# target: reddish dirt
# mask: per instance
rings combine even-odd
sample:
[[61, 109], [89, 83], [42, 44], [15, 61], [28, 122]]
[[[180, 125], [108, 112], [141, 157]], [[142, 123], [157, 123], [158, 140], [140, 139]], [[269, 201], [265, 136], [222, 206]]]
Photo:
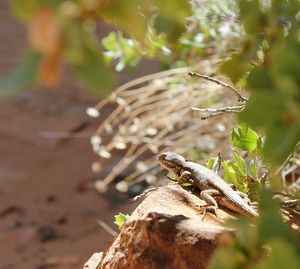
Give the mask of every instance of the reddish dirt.
[[[87, 117], [84, 112], [86, 107], [96, 101], [73, 91], [68, 93], [44, 91], [33, 91], [5, 99], [0, 101], [0, 203], [0, 268], [48, 268], [41, 266], [57, 259], [57, 268], [80, 268], [89, 255], [102, 248], [112, 237], [97, 224], [96, 219], [100, 219], [113, 226], [113, 215], [120, 211], [125, 212], [129, 211], [128, 205], [121, 206], [98, 194], [92, 189], [87, 187], [89, 182], [95, 178], [90, 169], [90, 165], [95, 158], [90, 147], [89, 138], [99, 123]], [[45, 137], [46, 131], [57, 132], [70, 132], [70, 138], [56, 139]], [[80, 131], [71, 132], [75, 129], [80, 129]]]
[[[92, 188], [88, 188], [90, 182], [96, 179], [90, 170], [90, 166], [95, 157], [90, 147], [89, 138], [99, 124], [99, 120], [92, 120], [85, 115], [85, 108], [99, 101], [99, 97], [92, 97], [83, 92], [71, 79], [65, 79], [63, 85], [55, 90], [35, 89], [0, 99], [0, 258], [0, 269], [9, 268], [37, 269], [48, 268], [52, 264], [52, 268], [80, 268], [93, 252], [103, 250], [105, 244], [113, 237], [97, 224], [96, 220], [100, 219], [113, 227], [113, 215], [120, 211], [126, 213], [135, 206], [128, 203], [128, 199], [115, 194], [99, 195]], [[10, 17], [8, 7], [8, 0], [1, 0], [0, 8], [0, 76], [7, 74], [16, 64], [26, 43], [26, 36], [24, 28]], [[69, 132], [70, 136], [66, 138], [49, 138], [49, 134]], [[151, 72], [157, 67], [147, 65], [147, 68], [141, 69], [135, 76]], [[131, 79], [128, 75], [120, 77], [120, 81]]]

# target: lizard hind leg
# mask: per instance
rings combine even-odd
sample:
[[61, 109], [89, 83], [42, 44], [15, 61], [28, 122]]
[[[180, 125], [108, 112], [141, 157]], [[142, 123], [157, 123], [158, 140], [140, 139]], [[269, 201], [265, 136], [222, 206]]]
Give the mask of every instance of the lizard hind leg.
[[217, 215], [218, 205], [216, 201], [213, 197], [213, 196], [220, 195], [220, 193], [218, 190], [212, 189], [207, 189], [209, 190], [204, 190], [200, 192], [200, 198], [204, 200], [207, 204], [207, 205], [203, 207], [204, 211], [203, 214], [203, 218], [201, 219], [204, 219], [206, 212], [210, 212], [214, 214], [215, 215]]

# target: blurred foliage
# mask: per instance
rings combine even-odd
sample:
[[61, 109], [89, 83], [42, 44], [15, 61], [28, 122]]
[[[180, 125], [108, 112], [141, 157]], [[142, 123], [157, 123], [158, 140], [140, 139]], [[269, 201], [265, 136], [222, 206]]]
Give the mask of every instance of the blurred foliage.
[[116, 70], [120, 71], [126, 66], [135, 67], [139, 62], [142, 56], [150, 59], [155, 58], [164, 64], [164, 67], [193, 65], [198, 63], [202, 58], [215, 54], [219, 57], [223, 57], [231, 51], [240, 47], [241, 39], [243, 32], [238, 20], [238, 8], [236, 1], [228, 0], [227, 1], [213, 0], [208, 1], [202, 0], [190, 1], [191, 14], [184, 19], [185, 27], [177, 25], [173, 25], [170, 20], [166, 20], [160, 16], [156, 11], [147, 19], [147, 23], [144, 40], [141, 42], [133, 37], [129, 38], [125, 38], [118, 32], [111, 33], [103, 40], [104, 46], [107, 50], [105, 53], [108, 57], [109, 62], [116, 59], [119, 59], [116, 65]]
[[238, 16], [239, 13], [236, 1], [228, 0], [224, 1], [216, 0], [204, 1], [206, 0], [200, 0], [196, 1], [192, 1], [192, 15], [188, 18], [186, 23], [187, 29], [186, 31], [180, 39], [180, 59], [189, 59], [189, 64], [195, 63], [204, 57], [212, 55], [217, 55], [222, 58], [227, 55], [231, 51], [240, 47], [241, 39], [243, 35], [243, 30], [240, 24]]
[[259, 269], [266, 268], [278, 269], [289, 268], [299, 268], [300, 264], [300, 238], [298, 232], [292, 230], [290, 224], [284, 222], [280, 211], [279, 202], [273, 199], [274, 194], [271, 188], [266, 188], [261, 180], [262, 172], [261, 161], [261, 152], [260, 148], [264, 143], [256, 143], [262, 140], [255, 131], [243, 125], [232, 130], [233, 156], [233, 160], [221, 160], [217, 157], [209, 159], [207, 167], [211, 169], [220, 161], [224, 171], [224, 180], [229, 183], [233, 183], [238, 190], [246, 193], [253, 199], [259, 202], [259, 217], [254, 225], [244, 218], [240, 216], [238, 219], [229, 221], [227, 224], [236, 231], [236, 239], [225, 247], [218, 249], [214, 254], [210, 262], [209, 269], [221, 268], [235, 269], [242, 268], [255, 268]]
[[[28, 82], [23, 83], [21, 78], [26, 76], [25, 72], [12, 72], [9, 78], [3, 78], [0, 90], [12, 90], [25, 87], [30, 83], [38, 83], [52, 87], [58, 86], [61, 80], [63, 66], [69, 66], [74, 75], [79, 78], [91, 89], [100, 90], [103, 94], [112, 88], [112, 76], [107, 65], [113, 61], [118, 72], [123, 70], [126, 66], [133, 67], [139, 63], [142, 57], [158, 59], [164, 68], [172, 66], [179, 66], [195, 64], [204, 57], [215, 53], [220, 56], [225, 55], [234, 48], [238, 48], [242, 31], [237, 16], [238, 8], [235, 1], [231, 0], [224, 1], [214, 0], [207, 1], [201, 0], [196, 0], [189, 2], [185, 0], [168, 0], [164, 1], [152, 0], [130, 0], [125, 2], [120, 0], [111, 1], [89, 0], [11, 0], [12, 11], [17, 18], [27, 25], [28, 33], [28, 43], [30, 50], [39, 55], [40, 62], [33, 62], [25, 57], [20, 64], [30, 70], [35, 70], [32, 76], [27, 76]], [[98, 37], [101, 30], [99, 23], [100, 19], [122, 31], [113, 32], [103, 39], [102, 46]], [[7, 79], [19, 81], [17, 85], [7, 82]]]
[[272, 199], [273, 195], [271, 191], [266, 189], [261, 189], [259, 196], [259, 212], [260, 216], [255, 226], [250, 224], [246, 219], [241, 218], [237, 221], [232, 221], [229, 225], [237, 231], [237, 235], [236, 240], [226, 247], [218, 249], [213, 256], [209, 268], [213, 269], [217, 268], [232, 269], [248, 268], [259, 269], [267, 268], [278, 269], [290, 268], [295, 269], [300, 268], [300, 243], [299, 234], [289, 228], [287, 224], [283, 222], [282, 218], [279, 212], [279, 205]]
[[299, 67], [300, 55], [299, 32], [299, 19], [300, 3], [298, 0], [260, 1], [257, 0], [253, 1], [239, 1], [240, 17], [244, 27], [245, 35], [241, 51], [232, 55], [231, 58], [222, 65], [221, 70], [231, 78], [233, 82], [240, 82], [244, 84], [251, 93], [251, 97], [245, 109], [239, 116], [240, 120], [246, 122], [255, 128], [260, 128], [266, 133], [266, 139], [263, 152], [266, 159], [278, 164], [282, 163], [293, 149], [300, 138], [300, 71]]
[[5, 92], [9, 92], [12, 89], [16, 89], [20, 88], [24, 86], [28, 86], [36, 81], [37, 77], [38, 68], [40, 63], [41, 58], [39, 54], [32, 50], [28, 49], [29, 50], [25, 51], [20, 63], [16, 69], [8, 76], [4, 79], [0, 81], [0, 87], [1, 91]]
[[129, 38], [125, 38], [121, 32], [111, 32], [107, 37], [102, 40], [103, 46], [107, 50], [104, 55], [106, 62], [110, 62], [114, 60], [119, 60], [116, 66], [116, 70], [119, 72], [123, 70], [127, 66], [133, 67], [137, 65], [141, 58], [141, 54], [135, 41]]
[[[117, 0], [111, 1], [89, 0], [11, 0], [11, 8], [17, 18], [27, 25], [27, 32], [29, 51], [37, 55], [38, 61], [29, 56], [22, 59], [21, 65], [7, 77], [2, 79], [0, 83], [0, 90], [12, 90], [24, 87], [31, 83], [37, 82], [52, 87], [60, 84], [63, 65], [69, 66], [75, 76], [80, 78], [91, 89], [99, 90], [103, 93], [111, 88], [112, 82], [111, 73], [105, 63], [110, 59], [120, 59], [116, 70], [121, 71], [126, 64], [133, 63], [134, 57], [140, 57], [133, 51], [132, 42], [138, 42], [141, 47], [150, 42], [153, 47], [158, 46], [161, 41], [155, 37], [150, 38], [151, 34], [147, 29], [158, 36], [161, 31], [167, 33], [163, 41], [175, 45], [184, 30], [184, 24], [186, 17], [190, 15], [191, 10], [187, 0], [167, 0], [162, 2], [157, 0], [131, 0], [125, 1]], [[104, 55], [98, 37], [100, 29], [99, 24], [100, 19], [111, 25], [124, 31], [132, 40], [123, 38], [121, 34], [112, 34], [103, 41], [104, 46], [111, 51]], [[119, 45], [111, 43], [118, 40]]]

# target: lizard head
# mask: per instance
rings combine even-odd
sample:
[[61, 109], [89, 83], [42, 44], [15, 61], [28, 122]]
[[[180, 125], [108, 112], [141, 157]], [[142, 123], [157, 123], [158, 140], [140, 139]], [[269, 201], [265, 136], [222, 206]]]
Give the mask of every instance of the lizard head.
[[185, 161], [186, 162], [185, 158], [175, 153], [171, 152], [162, 152], [164, 153], [160, 153], [157, 157], [158, 162], [166, 169], [171, 172], [178, 176], [180, 176], [181, 173], [184, 166]]

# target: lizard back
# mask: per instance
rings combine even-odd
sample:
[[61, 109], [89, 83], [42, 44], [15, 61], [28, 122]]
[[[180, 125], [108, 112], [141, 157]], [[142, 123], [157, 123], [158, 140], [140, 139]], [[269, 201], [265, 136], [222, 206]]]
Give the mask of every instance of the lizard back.
[[249, 215], [254, 217], [258, 216], [257, 212], [244, 201], [222, 178], [211, 170], [199, 164], [192, 162], [187, 161], [185, 165], [184, 169], [190, 172], [195, 185], [201, 190], [214, 189], [218, 190], [221, 194], [225, 196], [225, 199], [220, 199], [220, 204], [232, 210], [249, 217]]

